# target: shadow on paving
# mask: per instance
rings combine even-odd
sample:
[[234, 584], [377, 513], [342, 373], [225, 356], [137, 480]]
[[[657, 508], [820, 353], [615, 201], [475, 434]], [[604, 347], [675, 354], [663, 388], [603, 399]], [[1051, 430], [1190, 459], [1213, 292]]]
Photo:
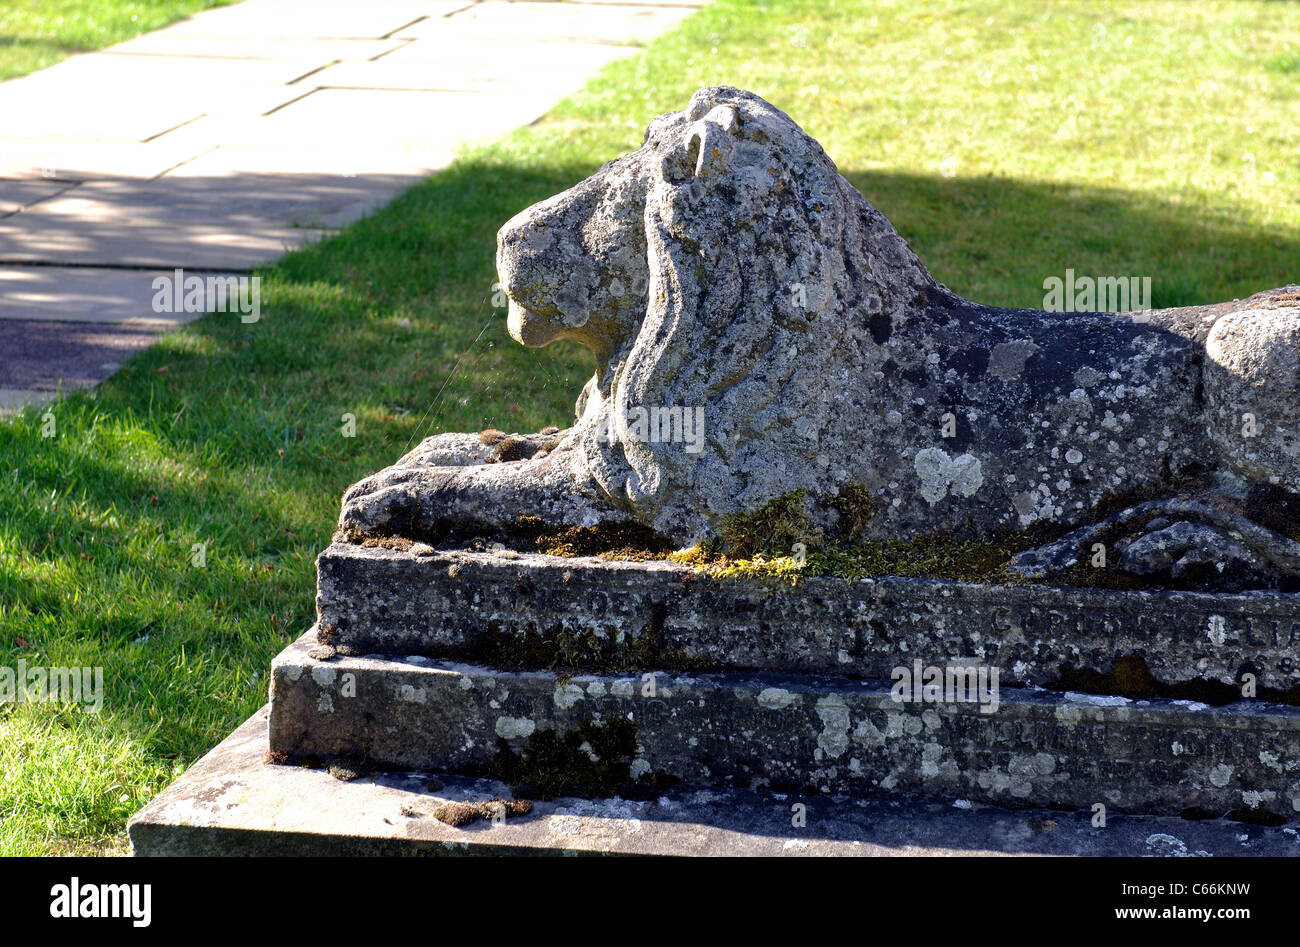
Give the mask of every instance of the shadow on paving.
[[0, 319], [0, 387], [48, 390], [72, 390], [90, 387], [117, 369], [133, 353], [149, 345], [160, 334], [157, 329], [140, 326], [105, 325], [34, 320]]

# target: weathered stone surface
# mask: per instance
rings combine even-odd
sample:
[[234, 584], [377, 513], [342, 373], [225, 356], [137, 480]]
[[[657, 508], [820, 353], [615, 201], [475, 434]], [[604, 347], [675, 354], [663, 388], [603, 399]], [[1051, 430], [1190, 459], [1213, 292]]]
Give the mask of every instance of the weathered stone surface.
[[[132, 819], [129, 829], [133, 853], [141, 856], [212, 855], [548, 855], [603, 854], [703, 856], [876, 856], [1042, 854], [1103, 856], [1294, 855], [1300, 852], [1296, 830], [1216, 820], [1190, 821], [1166, 817], [1113, 815], [1104, 829], [1092, 827], [1093, 812], [1009, 810], [961, 800], [917, 798], [899, 794], [856, 799], [839, 796], [805, 797], [680, 786], [648, 801], [560, 799], [536, 802], [531, 814], [499, 824], [479, 822], [458, 830], [431, 816], [436, 807], [450, 800], [478, 801], [510, 795], [503, 783], [440, 774], [431, 784], [430, 773], [377, 773], [344, 783], [319, 769], [267, 764], [267, 712], [264, 708]], [[807, 825], [792, 827], [792, 807], [806, 805]]]
[[1211, 566], [1221, 573], [1231, 569], [1236, 572], [1261, 570], [1263, 564], [1257, 555], [1223, 531], [1201, 524], [1180, 521], [1148, 532], [1122, 549], [1120, 564], [1131, 573], [1146, 575], [1168, 573], [1174, 578], [1180, 578], [1198, 566]]
[[672, 674], [648, 666], [639, 673], [565, 676], [543, 671], [518, 672], [419, 658], [356, 657], [312, 658], [316, 637], [310, 632], [276, 658], [272, 667], [270, 751], [282, 760], [358, 758], [389, 768], [490, 774], [505, 747], [525, 755], [541, 733], [564, 734], [584, 726], [635, 726], [635, 757], [626, 760], [631, 778], [651, 787], [673, 778], [689, 784], [784, 792], [866, 794], [882, 790], [954, 796], [998, 804], [1062, 805], [1086, 810], [1097, 802], [1119, 810], [1175, 814], [1194, 807], [1219, 815], [1243, 809], [1292, 820], [1300, 808], [1300, 709], [1251, 701], [1215, 709], [1189, 701], [1141, 700], [1008, 688], [971, 695], [971, 701], [897, 701], [889, 685], [837, 677], [770, 673]]
[[1142, 654], [1156, 679], [1169, 685], [1204, 679], [1232, 685], [1249, 669], [1262, 687], [1284, 690], [1300, 682], [1300, 603], [1294, 595], [1260, 592], [1230, 595], [984, 585], [889, 577], [865, 580], [807, 577], [796, 587], [755, 579], [714, 579], [668, 562], [626, 562], [527, 554], [412, 551], [334, 544], [319, 557], [317, 606], [320, 626], [330, 628], [330, 641], [344, 653], [414, 654], [526, 667], [528, 655], [543, 655], [547, 664], [575, 651], [577, 667], [644, 667], [644, 662], [681, 669], [746, 669], [840, 674], [887, 682], [892, 669], [920, 656], [935, 662], [969, 656], [1002, 668], [1002, 681], [1046, 686], [1059, 678], [1062, 666], [1108, 672], [1122, 655]]
[[[1210, 566], [1205, 591], [1234, 591], [1254, 587], [1275, 587], [1285, 581], [1294, 593], [1294, 578], [1300, 574], [1300, 542], [1233, 511], [1232, 495], [1208, 495], [1194, 499], [1177, 498], [1142, 502], [1046, 543], [1016, 554], [1008, 570], [1023, 577], [1042, 578], [1062, 573], [1097, 550], [1096, 541], [1119, 533], [1113, 549], [1121, 554], [1115, 564], [1132, 575], [1166, 574], [1166, 578], [1177, 578], [1197, 566]], [[1300, 499], [1283, 491], [1286, 505], [1294, 504]], [[1146, 555], [1158, 550], [1169, 562]], [[1179, 522], [1170, 527], [1170, 517], [1180, 517]]]
[[[1207, 403], [1210, 408], [1208, 431], [1212, 440], [1233, 470], [1250, 479], [1279, 483], [1291, 491], [1300, 493], [1300, 345], [1300, 307], [1272, 311], [1265, 317], [1254, 308], [1227, 315], [1216, 322], [1207, 340], [1207, 358], [1204, 376]], [[1292, 293], [1291, 307], [1300, 305], [1300, 293]]]
[[[579, 185], [518, 214], [498, 234], [498, 272], [510, 298], [509, 331], [526, 346], [573, 338], [594, 351], [598, 369], [577, 400], [576, 421], [553, 451], [502, 465], [401, 463], [355, 485], [344, 499], [341, 526], [415, 537], [452, 522], [503, 523], [525, 513], [575, 525], [632, 518], [684, 544], [714, 536], [724, 517], [802, 487], [814, 524], [833, 536], [838, 521], [831, 500], [851, 485], [866, 487], [877, 508], [863, 538], [904, 537], [939, 529], [993, 536], [1044, 525], [1070, 527], [1092, 522], [1108, 496], [1176, 494], [1202, 465], [1243, 481], [1300, 485], [1300, 463], [1289, 439], [1300, 403], [1285, 383], [1287, 351], [1300, 336], [1296, 287], [1231, 303], [1128, 315], [1002, 309], [965, 301], [938, 283], [885, 218], [844, 179], [826, 153], [786, 115], [750, 92], [713, 87], [698, 91], [685, 110], [651, 121], [642, 149], [610, 163]], [[1226, 420], [1252, 407], [1271, 418], [1248, 450], [1240, 448]], [[674, 410], [680, 423], [656, 434], [639, 413]]]

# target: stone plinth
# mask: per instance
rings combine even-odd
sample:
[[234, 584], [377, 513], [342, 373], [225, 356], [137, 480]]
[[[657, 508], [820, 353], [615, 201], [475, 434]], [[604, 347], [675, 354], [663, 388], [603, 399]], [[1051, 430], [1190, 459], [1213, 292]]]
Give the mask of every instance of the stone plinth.
[[[955, 800], [927, 800], [898, 795], [853, 799], [840, 796], [801, 797], [730, 790], [673, 789], [646, 801], [562, 799], [538, 801], [531, 813], [497, 824], [481, 821], [457, 829], [438, 820], [433, 811], [449, 800], [484, 800], [508, 795], [507, 787], [492, 781], [418, 773], [376, 773], [344, 783], [323, 770], [267, 764], [267, 709], [263, 709], [136, 815], [128, 829], [135, 855], [471, 855], [566, 854], [814, 856], [818, 855], [905, 856], [1029, 854], [1111, 856], [1190, 855], [1296, 855], [1300, 848], [1294, 829], [1148, 816], [1111, 816], [1105, 828], [1093, 827], [1091, 812], [1014, 811]], [[796, 829], [791, 813], [797, 804], [806, 806], [806, 825]]]
[[528, 760], [565, 733], [579, 733], [593, 743], [612, 726], [627, 729], [625, 757], [598, 762], [626, 770], [620, 786], [648, 792], [673, 783], [776, 792], [863, 794], [899, 791], [1009, 805], [1059, 806], [1085, 810], [1098, 803], [1123, 811], [1171, 814], [1195, 808], [1217, 815], [1243, 810], [1284, 821], [1300, 810], [1300, 772], [1286, 763], [1300, 758], [1300, 708], [1249, 701], [1217, 708], [1189, 701], [1136, 700], [1000, 687], [997, 702], [896, 702], [889, 685], [840, 677], [758, 673], [673, 674], [650, 667], [638, 674], [562, 674], [546, 671], [513, 672], [418, 657], [311, 657], [318, 640], [309, 632], [272, 663], [270, 747], [277, 760], [321, 762], [357, 760], [383, 768], [493, 774], [513, 756]]
[[1207, 680], [1232, 685], [1249, 669], [1259, 686], [1284, 691], [1300, 682], [1300, 598], [1268, 591], [1221, 595], [1174, 591], [1122, 591], [1034, 586], [997, 586], [892, 577], [856, 580], [810, 577], [795, 586], [759, 579], [715, 579], [667, 561], [631, 562], [522, 553], [415, 552], [335, 543], [318, 558], [318, 614], [332, 644], [344, 653], [410, 654], [513, 666], [551, 666], [555, 656], [577, 649], [596, 666], [628, 669], [757, 670], [834, 674], [888, 682], [892, 669], [919, 657], [932, 664], [965, 657], [1002, 668], [1002, 684], [1050, 685], [1060, 677], [1062, 666], [1108, 672], [1123, 655], [1141, 654], [1156, 679], [1168, 685]]

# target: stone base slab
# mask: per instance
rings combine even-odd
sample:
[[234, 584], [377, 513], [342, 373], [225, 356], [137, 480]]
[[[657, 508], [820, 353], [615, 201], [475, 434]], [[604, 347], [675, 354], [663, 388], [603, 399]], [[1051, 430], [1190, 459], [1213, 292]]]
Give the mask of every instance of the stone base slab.
[[[450, 800], [475, 801], [510, 796], [502, 784], [448, 776], [438, 777], [444, 788], [430, 791], [430, 773], [376, 774], [344, 783], [322, 770], [266, 763], [268, 709], [262, 709], [136, 815], [128, 828], [134, 855], [196, 855], [406, 855], [597, 854], [723, 856], [1053, 855], [1136, 856], [1166, 855], [1279, 856], [1300, 854], [1300, 838], [1293, 827], [1272, 828], [1215, 820], [1197, 821], [1145, 816], [1111, 816], [1105, 828], [1093, 828], [1091, 812], [1019, 811], [914, 798], [797, 797], [735, 791], [678, 788], [647, 802], [560, 799], [536, 804], [532, 812], [497, 825], [482, 821], [457, 829], [434, 818], [433, 809]], [[795, 829], [791, 816], [796, 804], [806, 804], [806, 826]]]
[[1300, 708], [1249, 701], [1217, 708], [1187, 701], [1150, 701], [1002, 687], [997, 705], [980, 701], [896, 702], [888, 685], [836, 677], [768, 673], [674, 674], [647, 667], [641, 673], [563, 675], [545, 671], [511, 672], [420, 657], [336, 656], [322, 660], [312, 631], [280, 653], [272, 664], [270, 746], [280, 759], [295, 761], [363, 760], [380, 768], [429, 770], [489, 775], [511, 754], [529, 755], [543, 734], [634, 726], [636, 751], [624, 761], [633, 779], [763, 791], [863, 795], [884, 791], [964, 798], [988, 803], [1089, 809], [1097, 803], [1121, 811], [1176, 814], [1195, 808], [1218, 815], [1242, 811], [1294, 820], [1300, 810]]
[[929, 664], [970, 657], [1001, 668], [1002, 680], [1046, 687], [1058, 679], [1063, 665], [1108, 673], [1118, 657], [1138, 653], [1163, 685], [1208, 680], [1230, 685], [1250, 670], [1259, 687], [1284, 691], [1300, 683], [1300, 596], [1265, 592], [1216, 595], [1175, 591], [1122, 591], [1034, 586], [1001, 586], [890, 577], [855, 580], [807, 577], [795, 588], [776, 580], [738, 578], [716, 579], [668, 562], [606, 561], [591, 557], [563, 558], [531, 553], [414, 552], [336, 543], [319, 555], [317, 607], [320, 627], [333, 627], [336, 647], [347, 653], [417, 654], [503, 666], [526, 666], [530, 654], [554, 655], [579, 647], [586, 659], [598, 653], [597, 666], [637, 668], [648, 662], [681, 670], [764, 670], [834, 674], [888, 682], [892, 669], [920, 657]]

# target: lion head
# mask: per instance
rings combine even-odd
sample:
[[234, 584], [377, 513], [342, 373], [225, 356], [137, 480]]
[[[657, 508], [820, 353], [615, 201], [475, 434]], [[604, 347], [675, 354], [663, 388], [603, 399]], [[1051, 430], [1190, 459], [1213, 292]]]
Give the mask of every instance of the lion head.
[[[871, 344], [898, 329], [935, 281], [896, 231], [840, 174], [821, 146], [783, 112], [752, 93], [724, 86], [697, 91], [686, 110], [652, 120], [640, 149], [606, 165], [580, 185], [517, 214], [499, 232], [497, 264], [509, 300], [509, 329], [514, 339], [532, 347], [569, 337], [592, 349], [598, 370], [579, 398], [574, 436], [591, 475], [611, 497], [630, 503], [640, 518], [670, 535], [698, 538], [710, 532], [719, 518], [799, 488], [829, 495], [855, 475], [850, 465], [826, 453], [827, 426], [836, 423], [835, 384], [852, 387], [876, 359]], [[677, 419], [703, 419], [703, 431], [675, 437]]]

